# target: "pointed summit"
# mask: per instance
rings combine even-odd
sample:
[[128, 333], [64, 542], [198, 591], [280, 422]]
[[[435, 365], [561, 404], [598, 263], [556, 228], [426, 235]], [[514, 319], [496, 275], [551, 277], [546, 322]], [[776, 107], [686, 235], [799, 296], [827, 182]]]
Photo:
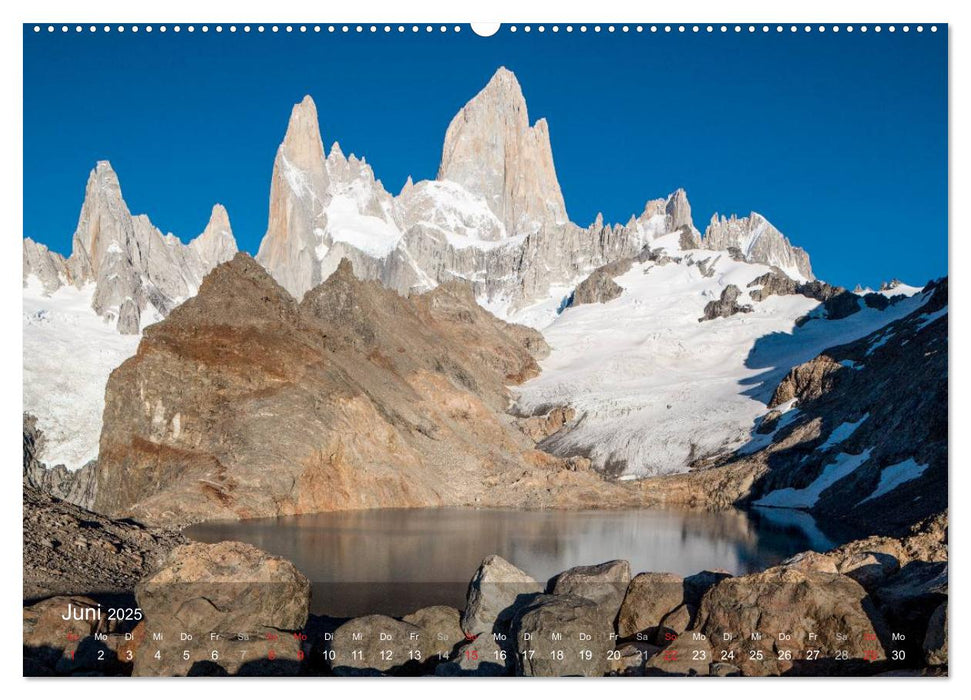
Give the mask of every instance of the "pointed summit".
[[484, 88], [464, 106], [451, 122], [446, 133], [438, 179], [455, 182], [484, 199], [492, 211], [504, 224], [510, 235], [533, 232], [547, 225], [556, 225], [568, 222], [565, 206], [556, 176], [550, 144], [548, 126], [542, 118], [531, 127], [526, 104], [519, 82], [511, 71], [501, 67]]
[[209, 221], [203, 232], [196, 238], [189, 243], [189, 248], [196, 252], [204, 264], [207, 270], [217, 265], [232, 259], [238, 251], [236, 242], [232, 232], [228, 213], [222, 204], [217, 203], [213, 207]]
[[107, 160], [97, 161], [95, 168], [90, 172], [78, 224], [72, 242], [72, 261], [75, 268], [75, 276], [79, 279], [97, 278], [104, 258], [118, 250], [128, 250], [134, 235], [132, 217], [123, 198], [118, 176]]
[[683, 188], [679, 188], [668, 197], [665, 206], [665, 213], [670, 217], [671, 221], [670, 227], [674, 230], [686, 225], [690, 229], [694, 228], [692, 217], [690, 204], [687, 197], [686, 192]]
[[290, 163], [301, 169], [312, 170], [319, 167], [324, 158], [324, 151], [320, 131], [316, 106], [312, 98], [308, 94], [298, 103], [293, 106], [286, 133], [280, 149]]

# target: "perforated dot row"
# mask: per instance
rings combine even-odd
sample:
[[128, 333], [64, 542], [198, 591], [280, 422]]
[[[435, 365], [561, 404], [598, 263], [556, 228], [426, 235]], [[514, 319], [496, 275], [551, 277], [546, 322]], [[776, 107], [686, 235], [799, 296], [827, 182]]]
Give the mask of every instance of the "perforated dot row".
[[[161, 32], [213, 32], [300, 33], [379, 33], [460, 32], [464, 29], [458, 25], [212, 25], [74, 25], [33, 25], [33, 32], [91, 32], [144, 33]], [[897, 32], [925, 32], [925, 25], [775, 25], [562, 25], [508, 25], [500, 29], [513, 33], [548, 32], [599, 32], [703, 33], [737, 33], [828, 32]], [[927, 29], [931, 32], [938, 32], [938, 26], [930, 25]]]
[[458, 25], [299, 25], [168, 25], [34, 25], [32, 30], [36, 33], [44, 31], [51, 33], [58, 31], [65, 33], [72, 31], [79, 33], [86, 31], [93, 33], [98, 32], [137, 33], [141, 31], [147, 33], [155, 31], [162, 33], [169, 32], [179, 33], [183, 31], [191, 33], [198, 31], [204, 33], [212, 31], [219, 33], [225, 32], [288, 33], [375, 33], [379, 32], [390, 33], [394, 31], [401, 33], [408, 31], [415, 33], [423, 31], [427, 33], [437, 32], [441, 33], [452, 32], [457, 33], [464, 30]]

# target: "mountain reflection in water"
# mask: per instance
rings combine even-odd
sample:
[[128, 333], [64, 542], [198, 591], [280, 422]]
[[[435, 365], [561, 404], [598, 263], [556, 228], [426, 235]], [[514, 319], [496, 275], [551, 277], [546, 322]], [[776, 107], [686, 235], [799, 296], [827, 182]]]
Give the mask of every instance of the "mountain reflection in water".
[[780, 509], [703, 511], [667, 508], [663, 509], [575, 511], [534, 511], [431, 508], [346, 511], [240, 521], [209, 522], [188, 528], [186, 535], [202, 542], [243, 541], [290, 560], [313, 582], [312, 613], [343, 617], [374, 613], [402, 615], [428, 605], [443, 604], [463, 608], [467, 585], [480, 561], [489, 554], [498, 554], [541, 581], [571, 567], [618, 559], [630, 560], [632, 572], [667, 571], [686, 576], [706, 569], [723, 569], [738, 575], [768, 567], [795, 553], [809, 549], [824, 551], [852, 538], [849, 533], [825, 533], [810, 514]]

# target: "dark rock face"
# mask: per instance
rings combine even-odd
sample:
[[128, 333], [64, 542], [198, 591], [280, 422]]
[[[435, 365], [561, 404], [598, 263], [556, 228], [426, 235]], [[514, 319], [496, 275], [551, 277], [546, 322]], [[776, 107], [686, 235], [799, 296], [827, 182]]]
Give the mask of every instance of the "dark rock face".
[[36, 418], [26, 413], [23, 416], [23, 481], [25, 485], [86, 509], [91, 509], [95, 499], [97, 480], [96, 471], [97, 467], [96, 462], [92, 462], [75, 471], [71, 471], [62, 465], [48, 467], [36, 458], [44, 439], [42, 432], [36, 426]]
[[298, 304], [253, 259], [241, 254], [208, 275], [198, 294], [146, 331], [137, 354], [112, 373], [108, 385], [96, 504], [99, 511], [136, 517], [147, 522], [183, 523], [212, 518], [233, 518], [355, 508], [463, 505], [483, 500], [488, 488], [491, 501], [528, 502], [530, 492], [486, 485], [510, 484], [523, 474], [525, 453], [534, 446], [505, 417], [509, 384], [521, 382], [539, 372], [534, 355], [546, 350], [539, 333], [500, 321], [478, 306], [467, 286], [446, 283], [427, 294], [406, 299], [374, 282], [359, 281], [346, 263]]
[[623, 292], [623, 288], [612, 279], [629, 271], [632, 265], [633, 259], [626, 258], [598, 268], [577, 286], [568, 305], [572, 307], [584, 304], [599, 303], [605, 303], [620, 296]]
[[769, 405], [774, 406], [796, 399], [797, 414], [774, 435], [773, 444], [751, 455], [737, 458], [739, 462], [765, 466], [753, 485], [752, 500], [781, 488], [802, 489], [816, 481], [826, 468], [847, 454], [862, 460], [859, 466], [821, 491], [811, 509], [824, 517], [862, 524], [877, 534], [901, 535], [913, 524], [947, 509], [948, 372], [947, 279], [929, 286], [924, 293], [927, 302], [914, 312], [852, 343], [828, 349], [809, 362], [792, 369], [777, 388]]
[[[516, 644], [517, 674], [527, 676], [603, 676], [607, 669], [607, 651], [613, 647], [612, 624], [593, 601], [574, 595], [542, 595], [537, 597], [519, 612], [513, 624], [513, 634]], [[562, 637], [554, 639], [550, 633], [555, 631]]]
[[748, 313], [753, 310], [751, 305], [741, 305], [736, 302], [742, 291], [734, 284], [730, 284], [723, 289], [719, 300], [715, 300], [708, 302], [705, 307], [703, 317], [698, 321], [712, 320], [718, 318], [731, 316], [737, 313]]
[[865, 294], [860, 291], [850, 292], [843, 288], [817, 280], [801, 283], [794, 281], [780, 271], [773, 271], [760, 276], [750, 282], [746, 287], [753, 288], [749, 295], [755, 301], [762, 301], [773, 295], [789, 295], [798, 294], [822, 302], [820, 308], [797, 321], [797, 325], [802, 325], [812, 318], [824, 318], [836, 320], [849, 316], [866, 307], [882, 310], [905, 297], [901, 295], [891, 299], [881, 294], [871, 293]]
[[947, 665], [948, 661], [948, 604], [944, 601], [934, 612], [929, 621], [927, 631], [923, 643], [923, 649], [927, 665], [936, 666]]
[[54, 595], [83, 593], [131, 593], [138, 581], [156, 566], [172, 548], [186, 542], [176, 531], [144, 527], [133, 522], [115, 521], [55, 498], [25, 484], [23, 491], [23, 548], [24, 600]]
[[[136, 655], [133, 673], [142, 676], [223, 675], [292, 675], [299, 670], [302, 659], [301, 643], [291, 632], [303, 629], [307, 621], [311, 583], [289, 561], [269, 555], [250, 545], [236, 542], [222, 542], [217, 544], [193, 543], [174, 548], [158, 570], [138, 584], [135, 595], [145, 615], [147, 636], [161, 635], [160, 659], [148, 654]], [[206, 654], [187, 659], [181, 654], [186, 642], [180, 640], [180, 634], [190, 629], [195, 638], [208, 640]]]

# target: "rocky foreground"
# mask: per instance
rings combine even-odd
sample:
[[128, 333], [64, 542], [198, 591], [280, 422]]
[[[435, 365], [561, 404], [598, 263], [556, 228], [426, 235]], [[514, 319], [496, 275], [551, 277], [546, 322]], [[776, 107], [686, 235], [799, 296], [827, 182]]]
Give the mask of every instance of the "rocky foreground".
[[575, 567], [541, 583], [495, 554], [484, 559], [472, 576], [464, 610], [434, 605], [398, 619], [377, 614], [337, 622], [309, 615], [311, 582], [288, 561], [238, 542], [176, 544], [134, 588], [135, 602], [99, 605], [94, 596], [60, 595], [24, 606], [24, 670], [27, 675], [435, 675], [439, 676], [862, 675], [946, 675], [948, 609], [946, 512], [915, 527], [904, 538], [874, 537], [856, 541], [827, 553], [806, 552], [762, 572], [735, 577], [721, 571], [705, 571], [686, 577], [660, 572], [633, 573], [625, 560]]

